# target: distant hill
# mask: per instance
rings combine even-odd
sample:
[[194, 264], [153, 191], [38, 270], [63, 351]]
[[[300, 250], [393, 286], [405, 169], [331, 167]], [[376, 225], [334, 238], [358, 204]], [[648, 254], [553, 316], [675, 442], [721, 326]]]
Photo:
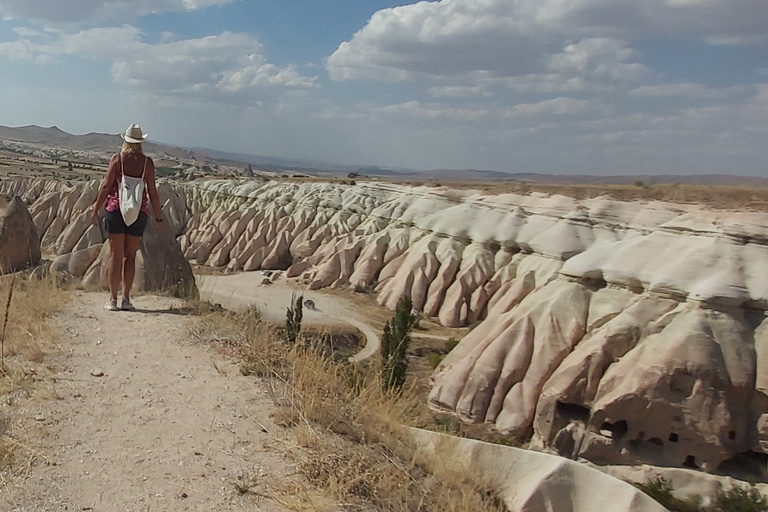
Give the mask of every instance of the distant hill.
[[607, 176], [585, 175], [566, 175], [523, 173], [508, 174], [511, 180], [544, 184], [570, 184], [623, 185], [641, 183], [648, 185], [665, 184], [715, 185], [724, 186], [768, 186], [768, 178], [751, 176], [741, 176], [717, 174], [689, 175], [627, 175]]
[[[162, 159], [192, 161], [197, 165], [223, 165], [240, 168], [250, 164], [259, 170], [279, 173], [294, 172], [321, 177], [345, 177], [350, 173], [393, 180], [408, 181], [461, 182], [516, 181], [543, 184], [575, 184], [616, 185], [642, 183], [647, 185], [660, 184], [683, 184], [749, 186], [768, 186], [768, 178], [758, 177], [747, 177], [717, 174], [707, 175], [625, 175], [611, 176], [517, 173], [509, 173], [489, 170], [467, 169], [447, 169], [425, 170], [389, 169], [376, 166], [344, 165], [318, 161], [228, 152], [207, 148], [184, 148], [147, 141], [145, 147], [147, 152]], [[57, 126], [41, 127], [32, 125], [21, 127], [0, 127], [0, 140], [10, 140], [26, 144], [62, 148], [74, 151], [89, 151], [110, 154], [118, 150], [122, 142], [120, 136], [100, 133], [90, 133], [83, 135], [75, 135], [62, 131]]]
[[[57, 126], [47, 127], [32, 126], [10, 127], [0, 126], [0, 140], [8, 140], [28, 144], [49, 147], [56, 147], [73, 151], [89, 151], [110, 154], [116, 152], [122, 146], [122, 138], [116, 134], [90, 133], [83, 135], [75, 135], [62, 131]], [[179, 158], [184, 159], [206, 161], [210, 159], [208, 155], [190, 150], [148, 141], [145, 145], [146, 152], [162, 157]]]

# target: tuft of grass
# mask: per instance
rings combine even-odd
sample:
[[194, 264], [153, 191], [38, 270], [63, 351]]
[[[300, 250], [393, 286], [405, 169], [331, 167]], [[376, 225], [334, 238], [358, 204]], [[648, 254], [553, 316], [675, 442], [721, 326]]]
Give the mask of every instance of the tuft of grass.
[[[768, 512], [768, 499], [754, 486], [746, 487], [734, 486], [727, 490], [719, 491], [711, 509], [705, 509], [711, 512]], [[635, 485], [671, 512], [704, 512], [705, 510], [702, 506], [702, 497], [698, 495], [689, 496], [683, 499], [674, 496], [674, 489], [672, 484], [661, 476], [641, 484], [637, 482]]]
[[[504, 507], [481, 481], [462, 468], [455, 468], [448, 464], [431, 464], [429, 468], [414, 462], [415, 451], [407, 426], [424, 426], [433, 420], [424, 416], [422, 402], [412, 387], [404, 386], [399, 393], [389, 393], [382, 387], [381, 362], [377, 360], [360, 367], [338, 360], [311, 345], [298, 343], [291, 345], [284, 343], [278, 329], [261, 321], [260, 317], [247, 310], [233, 315], [215, 312], [200, 316], [193, 333], [199, 340], [213, 343], [240, 356], [251, 373], [261, 376], [276, 407], [272, 415], [274, 422], [291, 430], [298, 446], [286, 451], [286, 456], [293, 458], [299, 473], [305, 480], [322, 489], [338, 503], [344, 503], [344, 509], [402, 512], [411, 511], [504, 511]], [[295, 510], [317, 509], [309, 494], [296, 492], [291, 497], [291, 508]]]
[[674, 489], [671, 483], [662, 477], [659, 477], [644, 483], [635, 483], [636, 487], [647, 494], [671, 512], [703, 512], [701, 505], [702, 500], [701, 496], [695, 495], [681, 499], [674, 496]]
[[2, 333], [0, 335], [0, 368], [5, 369], [5, 337], [9, 314], [12, 301], [13, 291], [16, 279], [15, 273], [8, 288], [8, 292], [2, 329]]
[[[66, 291], [61, 288], [53, 275], [41, 280], [27, 280], [22, 278], [24, 274], [0, 276], [0, 294], [7, 297], [2, 337], [3, 349], [3, 371], [0, 380], [0, 398], [10, 406], [19, 397], [41, 391], [40, 384], [43, 380], [42, 376], [48, 369], [44, 364], [47, 355], [57, 352], [56, 344], [58, 332], [54, 315], [68, 302]], [[0, 471], [14, 464], [18, 450], [24, 448], [25, 444], [13, 435], [12, 426], [6, 417], [0, 417]]]
[[735, 486], [726, 491], [721, 491], [716, 498], [713, 512], [764, 512], [768, 511], [768, 500], [756, 487], [752, 486], [748, 488]]

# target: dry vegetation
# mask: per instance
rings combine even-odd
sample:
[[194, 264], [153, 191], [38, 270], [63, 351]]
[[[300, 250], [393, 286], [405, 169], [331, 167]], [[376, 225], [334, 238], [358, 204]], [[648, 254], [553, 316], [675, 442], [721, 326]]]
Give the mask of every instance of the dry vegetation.
[[[200, 317], [192, 334], [199, 340], [213, 343], [244, 358], [243, 374], [256, 374], [268, 385], [276, 408], [273, 418], [276, 423], [292, 431], [297, 446], [285, 449], [286, 456], [293, 458], [301, 475], [318, 487], [327, 491], [346, 510], [417, 511], [500, 511], [504, 509], [482, 482], [478, 482], [463, 468], [454, 468], [440, 461], [414, 462], [414, 448], [409, 441], [408, 426], [434, 425], [434, 420], [424, 415], [423, 399], [407, 387], [401, 394], [383, 393], [376, 363], [363, 369], [335, 361], [307, 343], [286, 344], [274, 327], [262, 322], [256, 309], [248, 309], [239, 313], [211, 312]], [[338, 505], [322, 505], [308, 497], [312, 493], [300, 492], [301, 482], [295, 481], [285, 485], [275, 498], [295, 510], [338, 510]]]
[[[7, 321], [4, 332], [2, 368], [0, 372], [0, 396], [6, 405], [12, 405], [21, 398], [35, 394], [46, 395], [52, 392], [46, 384], [53, 369], [48, 364], [47, 356], [57, 351], [57, 331], [53, 315], [67, 303], [66, 294], [53, 279], [29, 281], [22, 276], [7, 275], [0, 278], [0, 312]], [[23, 432], [16, 432], [11, 429], [9, 418], [4, 415], [0, 418], [0, 471], [6, 471], [21, 454], [28, 459], [36, 456], [33, 449], [26, 443]]]
[[63, 182], [96, 179], [102, 178], [106, 169], [106, 165], [90, 164], [73, 164], [73, 168], [69, 169], [67, 161], [62, 159], [57, 162], [47, 159], [4, 151], [0, 151], [0, 177], [45, 178], [57, 179]]
[[[444, 182], [439, 185], [459, 189], [472, 189], [491, 194], [513, 193], [526, 195], [536, 192], [551, 195], [561, 195], [578, 199], [585, 199], [606, 196], [623, 201], [660, 201], [681, 204], [701, 204], [717, 209], [768, 212], [768, 187], [751, 187], [679, 184], [663, 184], [647, 185], [640, 183], [633, 185], [585, 184], [540, 184], [524, 182], [478, 182], [474, 183]], [[425, 184], [433, 186], [438, 184], [430, 182]], [[417, 186], [422, 183], [409, 183]]]

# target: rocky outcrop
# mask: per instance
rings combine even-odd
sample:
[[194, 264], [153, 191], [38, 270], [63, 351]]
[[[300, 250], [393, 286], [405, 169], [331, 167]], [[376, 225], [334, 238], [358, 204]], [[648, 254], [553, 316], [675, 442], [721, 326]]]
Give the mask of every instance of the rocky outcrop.
[[412, 429], [412, 434], [417, 448], [417, 459], [428, 467], [433, 464], [442, 467], [461, 467], [470, 472], [477, 480], [489, 486], [502, 499], [508, 510], [523, 512], [591, 512], [608, 509], [612, 512], [662, 512], [666, 510], [653, 499], [628, 483], [581, 464], [545, 454], [420, 430]]
[[[467, 190], [373, 184], [344, 185], [222, 180], [160, 187], [165, 216], [185, 258], [232, 271], [287, 268], [287, 276], [313, 289], [332, 286], [377, 292], [380, 305], [393, 309], [401, 294], [411, 295], [415, 309], [447, 326], [477, 325], [435, 370], [429, 405], [508, 435], [531, 440], [533, 446], [569, 457], [624, 464], [643, 462], [723, 472], [745, 460], [764, 460], [768, 451], [768, 282], [763, 277], [768, 264], [768, 214], [713, 211], [694, 205], [613, 201], [608, 198], [577, 200], [560, 196], [489, 195]], [[30, 209], [46, 250], [65, 252], [90, 246], [100, 235], [81, 221], [82, 206], [95, 184], [63, 192], [32, 184], [40, 195]]]
[[26, 205], [19, 196], [14, 196], [0, 214], [0, 269], [5, 272], [21, 270], [37, 265], [40, 261], [41, 257], [40, 241], [35, 224]]
[[[103, 288], [107, 287], [106, 274], [109, 246], [101, 217], [97, 226], [90, 222], [90, 212], [98, 191], [99, 182], [93, 181], [72, 186], [66, 186], [54, 181], [25, 179], [21, 180], [0, 180], [0, 192], [19, 193], [28, 201], [33, 202], [29, 209], [31, 232], [38, 238], [37, 257], [39, 261], [41, 249], [56, 256], [51, 266], [51, 271], [82, 279], [83, 285], [93, 288]], [[176, 240], [187, 219], [186, 201], [165, 183], [157, 188], [162, 192], [164, 216], [167, 222], [166, 228], [162, 234], [156, 233], [153, 219], [149, 224], [137, 255], [136, 289], [143, 291], [169, 291], [178, 295], [196, 296], [197, 290], [191, 267], [183, 255]]]
[[[188, 261], [184, 258], [172, 233], [166, 230], [158, 232], [156, 224], [153, 219], [149, 221], [136, 256], [136, 272], [134, 280], [134, 286], [137, 291], [158, 292], [166, 292], [181, 297], [197, 297], [198, 293], [192, 269]], [[91, 288], [105, 288], [109, 286], [107, 275], [110, 251], [108, 241], [101, 248], [97, 256], [85, 273], [82, 281], [84, 286]]]

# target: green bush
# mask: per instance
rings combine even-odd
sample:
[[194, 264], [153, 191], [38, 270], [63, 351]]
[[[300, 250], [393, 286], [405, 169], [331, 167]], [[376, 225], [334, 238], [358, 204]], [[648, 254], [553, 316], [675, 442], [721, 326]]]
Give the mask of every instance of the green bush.
[[385, 325], [381, 343], [382, 365], [382, 384], [385, 390], [399, 390], [404, 385], [408, 363], [407, 352], [410, 341], [410, 332], [417, 318], [411, 314], [412, 304], [410, 297], [403, 295], [397, 303], [395, 316]]
[[433, 352], [431, 352], [427, 354], [427, 359], [432, 369], [436, 369], [438, 365], [442, 362], [444, 356], [441, 355]]
[[445, 345], [447, 352], [451, 351], [459, 344], [460, 340], [454, 337], [452, 337], [447, 340]]
[[716, 498], [713, 512], [764, 512], [768, 511], [768, 500], [757, 488], [753, 486], [746, 488], [735, 486], [727, 491], [721, 491]]
[[290, 307], [287, 310], [284, 337], [285, 341], [291, 344], [295, 343], [301, 330], [301, 322], [303, 315], [302, 309], [303, 305], [303, 298], [302, 294], [297, 297], [293, 294], [292, 294]]
[[647, 494], [668, 510], [672, 512], [702, 512], [700, 506], [701, 496], [692, 496], [685, 499], [679, 499], [672, 494], [674, 490], [672, 484], [661, 476], [642, 484], [635, 484], [639, 489]]

